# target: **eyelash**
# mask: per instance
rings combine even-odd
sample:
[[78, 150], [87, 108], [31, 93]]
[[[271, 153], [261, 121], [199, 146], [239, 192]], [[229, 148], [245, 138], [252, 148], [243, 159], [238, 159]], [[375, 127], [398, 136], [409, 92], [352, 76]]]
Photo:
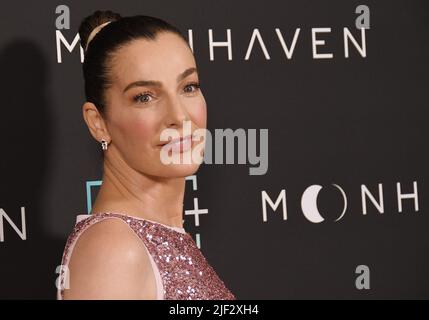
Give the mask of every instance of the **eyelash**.
[[[151, 95], [151, 93], [149, 92], [142, 92], [133, 97], [133, 100], [136, 102], [144, 103], [145, 104], [150, 102], [148, 101], [145, 102], [140, 100], [143, 97], [147, 95]], [[188, 86], [193, 86], [197, 89], [194, 92], [198, 91], [200, 88], [200, 83], [198, 82], [194, 82], [186, 85], [185, 88], [190, 87]], [[188, 92], [191, 93], [193, 92]]]

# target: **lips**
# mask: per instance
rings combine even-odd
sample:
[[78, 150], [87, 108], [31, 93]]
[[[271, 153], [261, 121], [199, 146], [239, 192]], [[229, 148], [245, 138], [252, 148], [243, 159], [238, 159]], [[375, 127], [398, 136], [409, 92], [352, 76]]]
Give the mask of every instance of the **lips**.
[[190, 140], [192, 141], [192, 134], [186, 136], [173, 139], [170, 140], [160, 144], [160, 146], [164, 146], [168, 144], [173, 146], [174, 145], [178, 145], [189, 139]]

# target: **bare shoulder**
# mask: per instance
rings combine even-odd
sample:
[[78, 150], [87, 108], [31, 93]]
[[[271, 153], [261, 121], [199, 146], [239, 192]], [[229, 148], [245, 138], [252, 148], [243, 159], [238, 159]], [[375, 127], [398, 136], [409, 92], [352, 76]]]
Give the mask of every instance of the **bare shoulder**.
[[91, 226], [81, 234], [72, 252], [69, 267], [70, 276], [69, 281], [70, 287], [64, 291], [64, 299], [156, 299], [156, 292], [155, 277], [150, 263], [149, 256], [142, 242], [125, 222], [117, 218], [107, 218]]

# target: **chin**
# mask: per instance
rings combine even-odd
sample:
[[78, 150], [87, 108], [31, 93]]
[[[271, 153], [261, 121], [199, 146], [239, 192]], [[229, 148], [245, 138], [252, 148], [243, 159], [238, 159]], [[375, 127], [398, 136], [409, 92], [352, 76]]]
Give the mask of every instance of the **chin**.
[[162, 169], [161, 176], [168, 178], [172, 178], [185, 177], [195, 174], [198, 170], [200, 166], [200, 164], [172, 164], [168, 165], [164, 165], [164, 169]]

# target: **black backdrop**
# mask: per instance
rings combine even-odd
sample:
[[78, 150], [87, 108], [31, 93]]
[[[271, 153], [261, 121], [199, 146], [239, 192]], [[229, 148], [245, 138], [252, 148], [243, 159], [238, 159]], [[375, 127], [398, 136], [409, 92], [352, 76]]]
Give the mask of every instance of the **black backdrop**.
[[[340, 298], [429, 298], [428, 137], [427, 119], [429, 10], [428, 1], [223, 1], [51, 1], [2, 1], [0, 13], [0, 81], [1, 87], [0, 130], [1, 153], [0, 162], [0, 298], [55, 298], [55, 268], [59, 264], [66, 238], [72, 228], [77, 214], [86, 213], [97, 191], [96, 185], [102, 177], [99, 144], [91, 138], [82, 117], [81, 106], [84, 101], [80, 51], [77, 44], [70, 53], [62, 41], [56, 41], [59, 34], [71, 45], [82, 18], [97, 9], [111, 9], [125, 15], [143, 14], [160, 17], [178, 26], [187, 37], [192, 29], [194, 52], [197, 60], [202, 88], [208, 107], [208, 129], [220, 128], [269, 129], [269, 165], [266, 175], [249, 175], [250, 164], [202, 165], [194, 180], [187, 183], [185, 209], [193, 210], [196, 197], [199, 208], [208, 210], [208, 214], [201, 214], [199, 227], [191, 215], [185, 215], [185, 227], [198, 241], [204, 254], [231, 290], [241, 299]], [[355, 26], [357, 5], [367, 5], [370, 11], [370, 28], [365, 30], [366, 53], [364, 57], [349, 40], [349, 57], [345, 57], [343, 31], [346, 26], [360, 46], [362, 33]], [[325, 221], [316, 224], [305, 217], [301, 204], [303, 193], [309, 186], [323, 186], [317, 199], [317, 206]], [[319, 33], [316, 38], [326, 41], [316, 49], [321, 53], [333, 53], [332, 59], [314, 59], [312, 48], [313, 28], [330, 28], [331, 32]], [[70, 29], [56, 31], [57, 5], [67, 5], [70, 10]], [[227, 41], [227, 28], [231, 33], [231, 59], [225, 47], [214, 47], [214, 60], [210, 59], [209, 29], [215, 41]], [[300, 31], [291, 60], [287, 58], [275, 30], [280, 30], [288, 48], [298, 27]], [[356, 288], [357, 266], [367, 266], [370, 288]], [[254, 30], [258, 29], [270, 58], [266, 57], [257, 40], [247, 60], [246, 53]], [[266, 201], [266, 222], [263, 207], [265, 195], [274, 203], [279, 200], [276, 210]], [[380, 202], [379, 187], [382, 192], [384, 210], [381, 214], [373, 202]], [[344, 207], [342, 190], [348, 205], [343, 217], [336, 222]], [[400, 194], [412, 194], [412, 198], [400, 198]]]

